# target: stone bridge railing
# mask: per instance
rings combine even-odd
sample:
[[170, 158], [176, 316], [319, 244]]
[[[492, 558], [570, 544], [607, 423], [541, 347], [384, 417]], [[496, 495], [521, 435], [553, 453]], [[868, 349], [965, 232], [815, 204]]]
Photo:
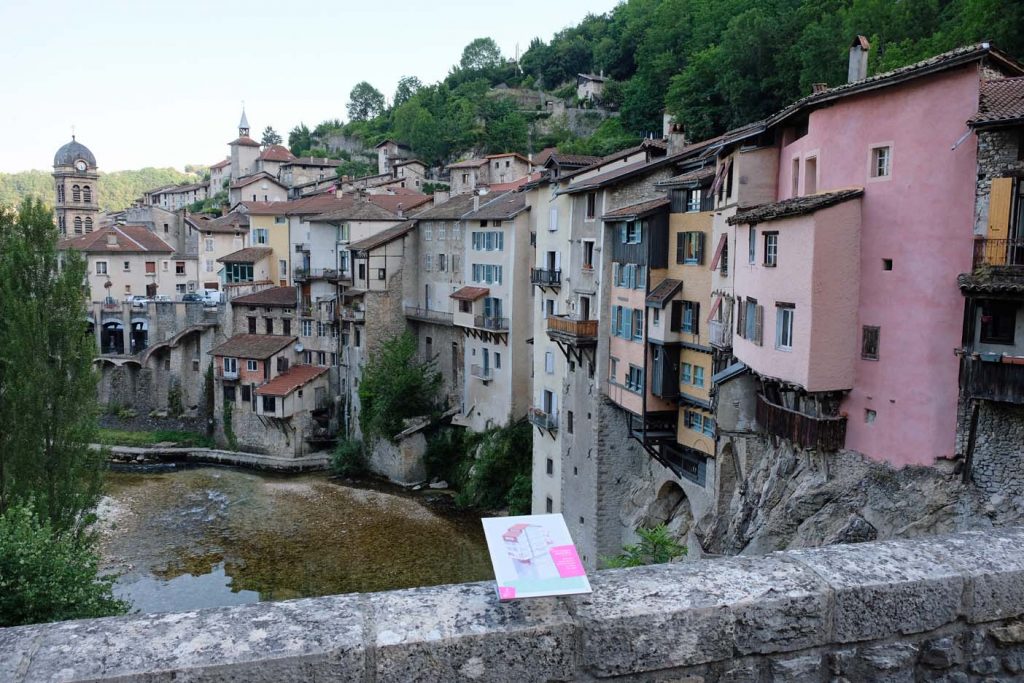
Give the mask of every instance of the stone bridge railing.
[[1024, 529], [1006, 529], [911, 541], [883, 542], [784, 552], [757, 558], [733, 558], [596, 573], [593, 595], [498, 604], [490, 582], [369, 594], [356, 594], [180, 613], [71, 622], [0, 630], [0, 681], [144, 680], [149, 681], [586, 681], [621, 676], [630, 681], [857, 681], [1016, 680], [1024, 668]]

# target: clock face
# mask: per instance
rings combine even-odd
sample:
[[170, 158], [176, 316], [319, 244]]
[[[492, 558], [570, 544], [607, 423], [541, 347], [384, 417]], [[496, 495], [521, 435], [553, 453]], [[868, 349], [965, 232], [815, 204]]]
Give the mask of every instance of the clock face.
[[85, 171], [86, 169], [86, 163], [82, 160], [78, 160], [75, 165], [78, 171]]

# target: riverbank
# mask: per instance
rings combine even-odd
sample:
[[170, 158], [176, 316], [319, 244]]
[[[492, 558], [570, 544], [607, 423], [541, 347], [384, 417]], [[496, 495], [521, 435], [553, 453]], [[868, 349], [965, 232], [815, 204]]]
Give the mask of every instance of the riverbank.
[[326, 452], [297, 457], [285, 457], [210, 448], [190, 447], [160, 444], [148, 447], [93, 444], [92, 448], [109, 450], [112, 464], [149, 465], [180, 462], [204, 464], [229, 465], [262, 471], [295, 473], [327, 470], [330, 464], [330, 454]]

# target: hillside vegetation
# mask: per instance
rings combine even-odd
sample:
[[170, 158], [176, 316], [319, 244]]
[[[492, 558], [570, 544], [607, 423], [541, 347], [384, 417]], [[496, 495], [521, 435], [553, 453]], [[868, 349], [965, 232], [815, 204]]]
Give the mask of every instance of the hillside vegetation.
[[[109, 173], [101, 173], [99, 196], [100, 207], [105, 210], [117, 211], [131, 205], [134, 199], [140, 196], [144, 191], [164, 185], [197, 182], [199, 178], [197, 174], [185, 173], [172, 168], [145, 168], [138, 170], [120, 171]], [[29, 196], [37, 197], [52, 206], [55, 200], [54, 182], [50, 172], [33, 170], [14, 173], [0, 173], [0, 204], [17, 204], [22, 199]]]

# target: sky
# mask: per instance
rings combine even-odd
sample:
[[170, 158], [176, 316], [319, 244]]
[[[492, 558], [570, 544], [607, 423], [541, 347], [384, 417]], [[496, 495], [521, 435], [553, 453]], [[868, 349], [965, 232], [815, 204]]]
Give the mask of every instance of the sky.
[[0, 76], [0, 132], [6, 141], [0, 151], [0, 173], [31, 169], [51, 170], [54, 152], [74, 134], [94, 153], [101, 171], [214, 163], [228, 155], [227, 142], [235, 138], [243, 100], [255, 139], [270, 124], [287, 140], [287, 132], [302, 121], [311, 127], [326, 119], [344, 118], [350, 88], [366, 79], [390, 98], [400, 77], [413, 74], [426, 83], [440, 81], [460, 58], [463, 47], [477, 37], [492, 36], [507, 57], [523, 51], [535, 36], [548, 41], [555, 32], [580, 20], [588, 13], [607, 13], [619, 0], [519, 0], [513, 4], [479, 0], [432, 0], [428, 2], [290, 2], [215, 0], [97, 0], [69, 2], [53, 0], [2, 0], [0, 6], [0, 63], [8, 65]]

